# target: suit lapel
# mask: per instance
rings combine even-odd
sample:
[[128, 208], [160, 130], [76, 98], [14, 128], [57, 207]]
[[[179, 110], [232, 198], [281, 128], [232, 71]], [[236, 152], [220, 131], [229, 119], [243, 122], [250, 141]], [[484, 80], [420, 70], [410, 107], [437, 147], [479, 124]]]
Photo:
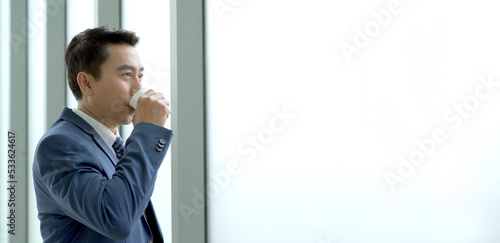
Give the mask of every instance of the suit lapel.
[[111, 149], [106, 143], [92, 127], [92, 126], [75, 113], [70, 109], [66, 107], [63, 110], [59, 118], [68, 121], [72, 123], [81, 129], [86, 133], [91, 136], [92, 136], [93, 140], [96, 144], [107, 156], [113, 165], [115, 167], [118, 160]]

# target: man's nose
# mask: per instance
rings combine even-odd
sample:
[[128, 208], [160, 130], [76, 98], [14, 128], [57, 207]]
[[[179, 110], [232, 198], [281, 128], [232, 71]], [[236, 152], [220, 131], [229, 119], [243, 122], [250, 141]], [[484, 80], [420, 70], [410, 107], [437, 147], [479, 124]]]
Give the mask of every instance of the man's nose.
[[136, 92], [142, 88], [142, 84], [139, 82], [133, 82], [135, 83], [131, 90], [131, 94], [129, 95], [133, 96]]

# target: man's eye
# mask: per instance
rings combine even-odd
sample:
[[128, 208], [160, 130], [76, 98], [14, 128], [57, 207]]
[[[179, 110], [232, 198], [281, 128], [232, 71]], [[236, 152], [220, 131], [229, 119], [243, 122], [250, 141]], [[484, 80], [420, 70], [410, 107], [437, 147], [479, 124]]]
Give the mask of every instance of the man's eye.
[[124, 75], [128, 77], [132, 76], [132, 73], [125, 73]]
[[139, 74], [138, 78], [139, 76], [139, 79], [142, 79], [144, 75], [143, 74]]

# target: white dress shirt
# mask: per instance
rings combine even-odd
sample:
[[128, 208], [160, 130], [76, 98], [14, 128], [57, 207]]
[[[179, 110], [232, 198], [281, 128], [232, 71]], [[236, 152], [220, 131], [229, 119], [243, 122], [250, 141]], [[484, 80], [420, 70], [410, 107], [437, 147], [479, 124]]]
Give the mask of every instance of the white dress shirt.
[[118, 129], [116, 129], [117, 134], [115, 135], [114, 133], [101, 123], [96, 120], [82, 111], [76, 108], [71, 109], [92, 127], [106, 143], [116, 155], [116, 153], [112, 146], [115, 141], [118, 136], [119, 138]]

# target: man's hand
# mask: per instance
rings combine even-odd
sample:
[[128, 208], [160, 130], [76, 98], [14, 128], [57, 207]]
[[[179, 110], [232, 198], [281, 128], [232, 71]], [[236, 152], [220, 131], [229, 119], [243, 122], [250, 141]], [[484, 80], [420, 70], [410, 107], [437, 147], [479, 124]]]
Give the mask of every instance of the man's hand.
[[151, 123], [160, 126], [164, 126], [166, 121], [171, 113], [170, 105], [169, 101], [165, 99], [162, 93], [156, 92], [150, 89], [139, 98], [137, 102], [137, 107], [133, 118], [133, 122], [134, 126], [142, 122]]

